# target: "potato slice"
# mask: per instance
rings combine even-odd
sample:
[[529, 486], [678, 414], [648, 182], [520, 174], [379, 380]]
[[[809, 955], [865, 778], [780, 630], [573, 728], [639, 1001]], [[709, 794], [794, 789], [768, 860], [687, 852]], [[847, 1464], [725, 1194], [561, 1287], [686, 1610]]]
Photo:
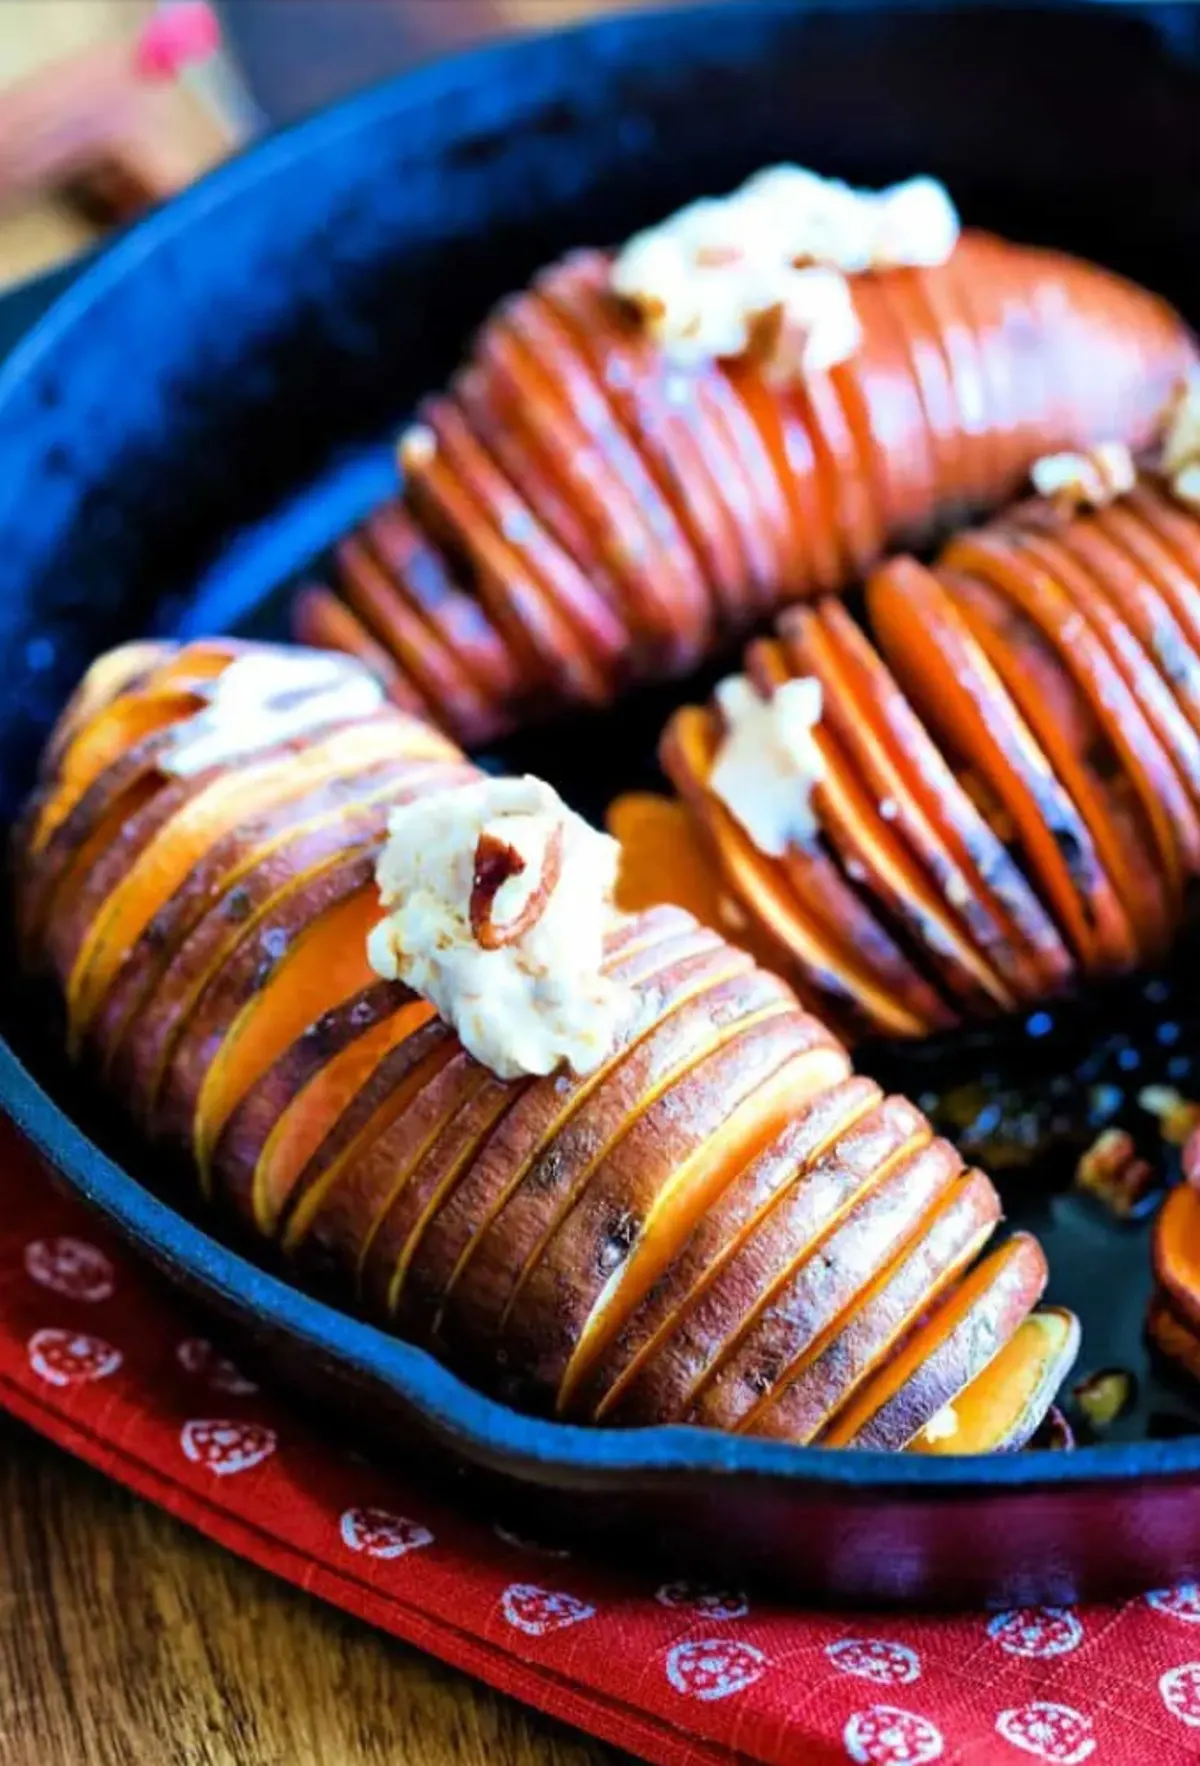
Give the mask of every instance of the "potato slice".
[[1033, 920], [1039, 942], [1057, 950], [1064, 968], [1068, 960], [1051, 922], [1008, 854], [961, 789], [867, 638], [838, 603], [826, 602], [813, 609], [791, 609], [779, 623], [792, 671], [814, 676], [823, 686], [823, 719], [845, 750], [856, 773], [875, 802], [889, 804], [894, 833], [905, 842], [950, 916], [963, 928], [995, 977], [1017, 998], [1043, 999], [1047, 990], [1044, 970], [1016, 922]]
[[1087, 826], [1110, 886], [1093, 897], [1094, 924], [1104, 940], [1103, 960], [1110, 971], [1122, 972], [1161, 953], [1164, 935], [1174, 921], [1173, 905], [1162, 882], [1160, 859], [1119, 755], [1051, 640], [988, 580], [946, 570], [940, 574], [946, 589], [1011, 696]]
[[989, 1453], [1021, 1449], [1035, 1432], [1077, 1356], [1081, 1331], [1076, 1316], [1062, 1308], [1046, 1308], [1032, 1313], [993, 1359], [938, 1417], [909, 1443], [906, 1451], [932, 1455]]
[[[433, 1222], [427, 1247], [412, 1246], [403, 1223], [388, 1222], [395, 1249], [388, 1289], [389, 1310], [400, 1304], [409, 1329], [436, 1328], [449, 1344], [458, 1340], [487, 1343], [495, 1334], [512, 1301], [612, 1147], [663, 1098], [673, 1097], [696, 1065], [739, 1034], [742, 1024], [772, 1023], [791, 1009], [788, 993], [775, 979], [756, 971], [745, 955], [721, 946], [669, 968], [646, 989], [648, 1024], [599, 1074], [598, 1083], [578, 1082], [557, 1109], [555, 1096], [540, 1095], [514, 1128], [513, 1142], [520, 1150], [511, 1166], [503, 1156], [505, 1138], [496, 1143], [462, 1200]], [[439, 1289], [439, 1317], [418, 1320], [416, 1299], [403, 1293], [405, 1276], [420, 1265], [424, 1290]]]
[[800, 1144], [804, 1156], [795, 1176], [672, 1317], [652, 1352], [643, 1354], [604, 1409], [606, 1419], [625, 1423], [682, 1420], [701, 1388], [740, 1339], [788, 1273], [854, 1205], [856, 1201], [910, 1153], [929, 1143], [932, 1133], [928, 1122], [907, 1100], [891, 1097], [875, 1101], [843, 1122], [832, 1137], [825, 1132], [825, 1111], [811, 1118], [820, 1138], [813, 1144]]
[[1152, 1250], [1152, 1264], [1155, 1277], [1170, 1308], [1188, 1328], [1200, 1334], [1200, 1191], [1186, 1182], [1174, 1188], [1167, 1196], [1155, 1221]]
[[928, 1308], [959, 1279], [987, 1243], [1000, 1218], [1000, 1202], [992, 1183], [981, 1171], [963, 1173], [917, 1241], [858, 1295], [850, 1308], [809, 1345], [766, 1396], [743, 1419], [739, 1431], [803, 1443], [812, 1442], [850, 1396], [890, 1354]]
[[684, 1420], [735, 1431], [804, 1351], [808, 1350], [916, 1234], [963, 1169], [962, 1160], [950, 1143], [937, 1138], [882, 1171], [842, 1218], [834, 1217], [816, 1243], [790, 1263], [781, 1281], [768, 1291], [748, 1327], [720, 1356], [720, 1363], [696, 1392]]
[[824, 1445], [896, 1450], [904, 1447], [959, 1395], [1012, 1336], [1040, 1298], [1048, 1275], [1044, 1255], [1033, 1236], [1019, 1232], [983, 1260], [924, 1320], [890, 1360], [858, 1390], [822, 1434]]
[[750, 917], [793, 960], [809, 992], [836, 1021], [900, 1036], [922, 1036], [945, 1010], [940, 1001], [928, 997], [914, 973], [911, 984], [920, 1004], [916, 1009], [883, 986], [864, 962], [830, 942], [826, 930], [788, 885], [779, 865], [759, 852], [721, 802], [708, 791], [707, 784], [717, 749], [716, 719], [704, 709], [683, 707], [673, 716], [662, 735], [661, 758], [667, 774], [707, 830], [730, 892]]
[[1073, 949], [1088, 972], [1102, 969], [1104, 948], [1096, 927], [1096, 900], [1112, 894], [1091, 837], [1070, 796], [1063, 789], [1045, 755], [940, 580], [911, 559], [899, 559], [875, 572], [866, 588], [871, 627], [903, 688], [934, 733], [980, 772], [1014, 824], [1034, 877]]
[[[697, 1221], [685, 1244], [632, 1312], [572, 1401], [572, 1413], [599, 1421], [620, 1405], [623, 1396], [721, 1270], [733, 1259], [787, 1187], [795, 1183], [818, 1157], [883, 1097], [877, 1085], [862, 1076], [850, 1076], [815, 1096], [756, 1159], [748, 1164]], [[657, 1415], [657, 1400], [651, 1395], [648, 1406]]]

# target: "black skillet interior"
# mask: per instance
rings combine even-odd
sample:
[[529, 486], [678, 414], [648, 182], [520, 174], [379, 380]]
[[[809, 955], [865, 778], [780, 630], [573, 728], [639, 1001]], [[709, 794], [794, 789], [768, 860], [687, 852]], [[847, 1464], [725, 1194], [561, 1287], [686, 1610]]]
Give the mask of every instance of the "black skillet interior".
[[[969, 220], [1088, 253], [1158, 287], [1199, 319], [1200, 21], [1189, 7], [798, 7], [748, 1], [708, 12], [632, 17], [422, 70], [264, 144], [140, 227], [80, 279], [0, 373], [0, 645], [13, 671], [0, 710], [0, 817], [12, 814], [51, 716], [92, 655], [135, 632], [283, 631], [287, 587], [324, 544], [394, 482], [388, 436], [418, 395], [447, 374], [488, 303], [568, 245], [619, 237], [699, 192], [726, 189], [756, 167], [788, 157], [870, 183], [925, 169], [946, 179]], [[1171, 973], [991, 1034], [909, 1051], [867, 1050], [862, 1064], [927, 1106], [1004, 1181], [1011, 1215], [1042, 1233], [1054, 1264], [1052, 1296], [1082, 1313], [1085, 1369], [1116, 1365], [1136, 1373], [1139, 1401], [1108, 1438], [1153, 1441], [1107, 1455], [1104, 1473], [1200, 1468], [1200, 1442], [1163, 1440], [1200, 1429], [1200, 1408], [1148, 1366], [1140, 1330], [1148, 1284], [1146, 1223], [1118, 1226], [1067, 1188], [1075, 1157], [1102, 1125], [1125, 1122], [1167, 1175], [1171, 1159], [1136, 1094], [1150, 1082], [1191, 1089], [1200, 1052], [1200, 993], [1182, 956]], [[509, 744], [498, 760], [548, 774], [580, 808], [597, 815], [616, 790], [654, 782], [653, 742], [678, 688], [641, 695], [609, 719], [579, 719]], [[136, 1155], [63, 1073], [51, 1041], [9, 987], [2, 1002], [9, 1042], [50, 1093], [138, 1169]], [[111, 1204], [115, 1179], [6, 1061], [0, 1091], [92, 1200]], [[183, 1225], [176, 1237], [127, 1190], [125, 1226], [160, 1234], [159, 1259], [208, 1298], [245, 1280], [244, 1267]], [[928, 1567], [881, 1576], [861, 1566], [841, 1585], [859, 1592], [929, 1591]], [[432, 1376], [442, 1435], [469, 1437], [468, 1402], [445, 1376]], [[553, 1462], [564, 1432], [535, 1425], [509, 1448], [520, 1459]], [[811, 1456], [754, 1461], [754, 1472], [813, 1477]], [[730, 1466], [710, 1444], [669, 1450], [669, 1462]], [[571, 1445], [566, 1459], [597, 1472], [612, 1456]], [[278, 1304], [277, 1284], [258, 1281], [253, 1307]], [[483, 1433], [494, 1445], [507, 1428], [484, 1408]], [[975, 1468], [958, 1481], [984, 1489], [998, 1474]], [[884, 1477], [863, 1463], [856, 1488]], [[410, 1356], [391, 1351], [400, 1384]], [[310, 1306], [302, 1329], [326, 1328]]]

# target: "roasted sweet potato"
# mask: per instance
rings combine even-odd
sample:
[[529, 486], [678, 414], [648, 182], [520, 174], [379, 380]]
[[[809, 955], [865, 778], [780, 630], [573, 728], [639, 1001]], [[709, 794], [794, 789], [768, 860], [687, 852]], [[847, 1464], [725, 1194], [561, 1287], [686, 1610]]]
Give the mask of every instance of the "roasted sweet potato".
[[[923, 1429], [932, 1398], [977, 1374], [963, 1319], [1010, 1335], [1035, 1302], [1035, 1281], [1013, 1282], [1004, 1265], [964, 1274], [1000, 1213], [994, 1189], [937, 1139], [920, 1111], [852, 1074], [845, 1049], [781, 979], [677, 905], [615, 916], [603, 958], [608, 975], [632, 989], [637, 1010], [595, 1073], [502, 1080], [479, 1064], [422, 998], [371, 973], [365, 943], [381, 911], [372, 874], [391, 808], [479, 780], [450, 742], [369, 694], [370, 716], [321, 717], [314, 727], [299, 675], [300, 722], [283, 741], [231, 746], [202, 770], [175, 774], [168, 759], [195, 736], [230, 652], [220, 645], [128, 649], [90, 675], [51, 744], [14, 856], [23, 900], [35, 875], [56, 881], [29, 952], [75, 1009], [77, 1052], [179, 1170], [324, 1290], [426, 1343], [496, 1394], [538, 1409], [613, 1423], [689, 1419], [811, 1439], [831, 1419], [863, 1439]], [[855, 956], [812, 878], [781, 920], [839, 958]], [[873, 874], [911, 878], [918, 862], [890, 831]], [[154, 701], [125, 752], [116, 707]], [[282, 656], [271, 653], [273, 689], [291, 706]], [[841, 877], [847, 850], [832, 843], [822, 878]], [[1049, 1400], [1048, 1382], [1030, 1395], [1022, 1418]]]
[[[395, 632], [397, 669], [416, 661], [423, 695], [438, 688], [410, 641], [404, 608], [443, 635], [442, 661], [459, 658], [448, 620], [464, 596], [475, 599], [519, 665], [489, 693], [496, 728], [557, 704], [611, 698], [627, 680], [676, 673], [788, 599], [847, 587], [895, 544], [923, 542], [967, 513], [994, 508], [1015, 490], [1038, 455], [1117, 436], [1139, 449], [1151, 441], [1166, 396], [1194, 359], [1192, 340], [1174, 312], [1148, 294], [1084, 263], [969, 232], [941, 268], [888, 270], [851, 279], [863, 336], [859, 351], [832, 371], [778, 382], [752, 357], [680, 370], [666, 360], [609, 287], [610, 258], [581, 251], [538, 275], [531, 289], [504, 302], [482, 328], [448, 402], [430, 408], [454, 419], [432, 451], [408, 448], [403, 510], [455, 587], [443, 622], [404, 555], [387, 560], [390, 597], [372, 595], [371, 642]], [[479, 727], [478, 706], [451, 689], [430, 710], [450, 730], [470, 739]], [[338, 591], [361, 613], [361, 572], [353, 565]], [[354, 641], [323, 613], [319, 626], [331, 641]], [[306, 631], [319, 604], [310, 596], [300, 606]], [[547, 590], [550, 547], [559, 588]]]

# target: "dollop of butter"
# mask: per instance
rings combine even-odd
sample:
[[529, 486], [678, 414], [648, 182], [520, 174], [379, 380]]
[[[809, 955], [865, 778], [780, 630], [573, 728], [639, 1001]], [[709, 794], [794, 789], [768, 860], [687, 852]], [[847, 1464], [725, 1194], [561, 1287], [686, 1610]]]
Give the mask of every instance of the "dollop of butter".
[[813, 733], [822, 715], [821, 682], [805, 676], [782, 683], [769, 698], [762, 697], [747, 676], [730, 676], [718, 685], [714, 695], [726, 727], [708, 782], [710, 791], [723, 803], [764, 855], [780, 858], [791, 844], [804, 845], [817, 833], [817, 823], [812, 806], [812, 791], [825, 777], [824, 758]]
[[210, 683], [206, 707], [178, 725], [176, 739], [156, 762], [165, 773], [186, 778], [213, 767], [233, 764], [291, 739], [348, 720], [370, 716], [384, 705], [383, 687], [365, 668], [351, 659], [322, 651], [262, 646], [237, 657]]
[[1193, 374], [1180, 385], [1169, 409], [1161, 459], [1161, 469], [1175, 498], [1194, 510], [1200, 511], [1200, 375]]
[[1085, 452], [1066, 452], [1044, 456], [1033, 464], [1030, 475], [1033, 487], [1038, 494], [1070, 510], [1102, 509], [1134, 489], [1137, 481], [1136, 465], [1128, 446], [1121, 442], [1111, 441], [1098, 444]]
[[550, 786], [535, 778], [488, 778], [393, 809], [376, 874], [385, 915], [368, 937], [368, 959], [379, 976], [401, 981], [432, 1003], [469, 1052], [502, 1079], [549, 1074], [564, 1066], [579, 1077], [594, 1071], [612, 1053], [636, 1014], [637, 995], [603, 973], [605, 939], [617, 917], [613, 902], [619, 847], [569, 809]]
[[829, 369], [856, 353], [862, 334], [847, 277], [864, 271], [903, 265], [930, 267], [947, 261], [959, 239], [959, 218], [942, 184], [921, 176], [877, 192], [861, 190], [794, 165], [780, 165], [757, 174], [728, 196], [693, 202], [657, 226], [635, 235], [616, 257], [612, 270], [613, 290], [636, 307], [655, 342], [680, 365], [753, 353], [779, 378]]
[[926, 1442], [933, 1444], [950, 1439], [958, 1434], [960, 1425], [958, 1416], [953, 1404], [948, 1403], [931, 1418], [921, 1431], [921, 1436]]

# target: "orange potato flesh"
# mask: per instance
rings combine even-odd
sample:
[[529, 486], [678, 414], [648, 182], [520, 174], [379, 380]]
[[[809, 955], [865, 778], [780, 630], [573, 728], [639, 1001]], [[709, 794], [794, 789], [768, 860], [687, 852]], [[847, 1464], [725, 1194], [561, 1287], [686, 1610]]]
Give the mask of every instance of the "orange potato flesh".
[[1166, 1198], [1155, 1221], [1152, 1257], [1155, 1277], [1172, 1309], [1195, 1330], [1200, 1331], [1200, 1191], [1186, 1182], [1174, 1188]]
[[130, 948], [216, 841], [263, 809], [299, 793], [307, 786], [335, 776], [344, 767], [385, 757], [390, 742], [387, 723], [343, 729], [326, 742], [316, 741], [307, 752], [224, 773], [186, 799], [177, 812], [133, 860], [88, 927], [67, 981], [67, 999], [74, 1039], [84, 1034]]
[[739, 1431], [799, 1442], [812, 1442], [850, 1396], [889, 1355], [920, 1318], [963, 1274], [986, 1244], [1000, 1218], [1000, 1202], [993, 1185], [980, 1171], [965, 1172], [916, 1241], [857, 1295], [852, 1305], [809, 1345], [739, 1425]]
[[[830, 602], [815, 610], [795, 608], [780, 620], [781, 635], [793, 670], [817, 677], [823, 687], [823, 717], [848, 752], [865, 787], [877, 801], [895, 805], [894, 829], [906, 840], [933, 887], [997, 975], [1018, 996], [1041, 997], [1046, 982], [1003, 897], [1020, 888], [1022, 919], [1037, 915], [1042, 940], [1055, 937], [1051, 925], [991, 831], [958, 790], [952, 774], [864, 636], [837, 603]], [[958, 827], [948, 821], [948, 801], [956, 799]]]
[[[718, 1125], [714, 1123], [708, 1139], [671, 1169], [644, 1217], [639, 1236], [624, 1263], [603, 1282], [587, 1280], [584, 1293], [592, 1301], [581, 1330], [562, 1367], [555, 1402], [560, 1411], [569, 1404], [578, 1385], [687, 1238], [698, 1216], [716, 1199], [741, 1168], [764, 1149], [806, 1099], [849, 1073], [849, 1063], [835, 1046], [803, 1051], [769, 1076]], [[550, 1286], [556, 1269], [580, 1269], [571, 1240], [589, 1240], [596, 1229], [601, 1243], [617, 1194], [627, 1194], [623, 1177], [600, 1172], [525, 1285], [526, 1297], [541, 1277]], [[652, 1138], [643, 1125], [617, 1153], [636, 1167], [641, 1161], [635, 1140]], [[506, 1336], [516, 1336], [513, 1312], [509, 1313]]]
[[748, 1163], [715, 1202], [697, 1220], [684, 1246], [628, 1317], [572, 1401], [572, 1410], [599, 1421], [619, 1407], [628, 1389], [721, 1272], [739, 1252], [783, 1192], [800, 1179], [833, 1139], [848, 1130], [881, 1096], [878, 1086], [863, 1077], [853, 1076], [823, 1090], [802, 1109], [758, 1158]]
[[1092, 904], [1106, 887], [1089, 833], [987, 659], [935, 577], [911, 560], [897, 560], [874, 574], [866, 589], [871, 627], [900, 682], [934, 732], [950, 740], [988, 780], [1016, 826], [1033, 871], [1064, 933], [1088, 970], [1101, 965]]
[[1159, 865], [1137, 805], [1119, 792], [1125, 780], [1116, 752], [1054, 650], [1042, 641], [1040, 633], [982, 579], [946, 572], [941, 577], [957, 608], [1010, 694], [1089, 830], [1111, 888], [1093, 897], [1093, 913], [1106, 967], [1121, 971], [1159, 952], [1170, 914]]
[[945, 1414], [945, 1430], [923, 1431], [909, 1443], [906, 1451], [929, 1455], [959, 1455], [1012, 1451], [1023, 1446], [1037, 1426], [1077, 1356], [1080, 1338], [1078, 1319], [1065, 1310], [1049, 1308], [1032, 1313], [977, 1377], [955, 1398]]
[[1040, 1297], [1047, 1277], [1046, 1261], [1036, 1240], [1022, 1232], [988, 1255], [915, 1330], [895, 1355], [856, 1392], [822, 1434], [824, 1445], [898, 1449], [904, 1447], [976, 1376], [1013, 1334]]
[[647, 792], [619, 796], [608, 808], [605, 824], [622, 849], [614, 898], [622, 912], [635, 912], [660, 903], [673, 903], [686, 909], [704, 924], [715, 928], [721, 925], [720, 896], [714, 867], [689, 811], [679, 802]]
[[825, 942], [821, 930], [782, 883], [777, 868], [759, 852], [725, 808], [706, 788], [718, 744], [713, 720], [703, 709], [684, 707], [673, 716], [663, 735], [662, 762], [673, 783], [709, 828], [727, 878], [753, 919], [762, 922], [769, 936], [802, 965], [807, 982], [835, 1011], [859, 1008], [868, 1022], [895, 1036], [916, 1036], [926, 1033], [930, 1023], [893, 999], [858, 965]]
[[254, 1166], [252, 1184], [252, 1211], [256, 1227], [265, 1234], [270, 1235], [293, 1188], [330, 1129], [384, 1056], [432, 1018], [434, 1012], [427, 1002], [410, 1000], [332, 1058], [282, 1108]]
[[937, 1138], [878, 1171], [865, 1193], [860, 1193], [846, 1212], [833, 1218], [816, 1244], [794, 1259], [757, 1309], [751, 1321], [693, 1397], [686, 1421], [736, 1431], [758, 1402], [807, 1348], [819, 1339], [877, 1273], [888, 1266], [904, 1244], [912, 1238], [962, 1170], [962, 1160], [948, 1143]]
[[[470, 1188], [486, 1198], [482, 1212], [452, 1204], [432, 1235], [427, 1255], [455, 1302], [435, 1323], [443, 1335], [463, 1328], [475, 1340], [486, 1341], [500, 1328], [520, 1290], [606, 1154], [704, 1061], [750, 1025], [773, 1023], [791, 1004], [782, 985], [755, 971], [744, 955], [719, 947], [709, 955], [665, 972], [662, 984], [647, 989], [654, 1010], [650, 1026], [600, 1072], [600, 1083], [576, 1082], [576, 1096], [568, 1096], [552, 1136], [525, 1143], [514, 1170], [486, 1158], [497, 1143], [485, 1143], [485, 1161]], [[421, 1330], [414, 1297], [403, 1296], [403, 1280], [413, 1259], [413, 1226], [421, 1232], [430, 1221], [407, 1222], [389, 1222], [396, 1257], [388, 1287], [389, 1311], [403, 1301], [410, 1328]], [[516, 1141], [527, 1118], [518, 1099]], [[533, 1102], [555, 1103], [538, 1087]]]
[[367, 937], [380, 915], [377, 891], [372, 884], [339, 903], [303, 932], [271, 981], [236, 1017], [206, 1073], [198, 1098], [193, 1129], [193, 1146], [204, 1190], [210, 1187], [212, 1152], [227, 1119], [251, 1085], [299, 1035], [331, 1008], [369, 985], [374, 978], [366, 954]]
[[963, 535], [942, 552], [942, 566], [984, 575], [1008, 597], [1017, 601], [1029, 621], [1037, 625], [1062, 658], [1091, 704], [1139, 797], [1158, 852], [1158, 863], [1170, 893], [1178, 897], [1182, 887], [1183, 858], [1174, 828], [1192, 823], [1191, 856], [1195, 859], [1197, 825], [1179, 781], [1134, 696], [1097, 639], [1088, 613], [1081, 614], [1053, 581], [1029, 561], [1024, 569], [1012, 567], [1002, 542], [988, 535]]

